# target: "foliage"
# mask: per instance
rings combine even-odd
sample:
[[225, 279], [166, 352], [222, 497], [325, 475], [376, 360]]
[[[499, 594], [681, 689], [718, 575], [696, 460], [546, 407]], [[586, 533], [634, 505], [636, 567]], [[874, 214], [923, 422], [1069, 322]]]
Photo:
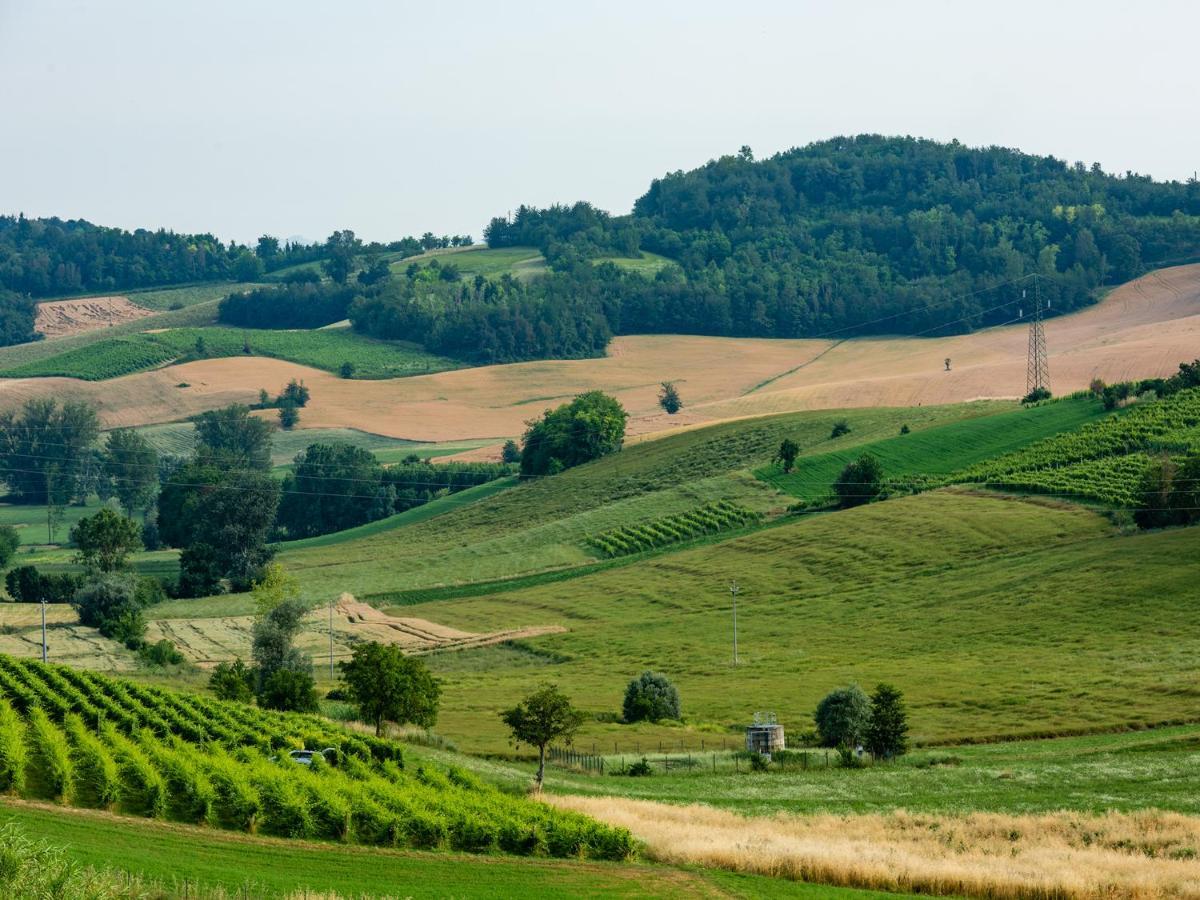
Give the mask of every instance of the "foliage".
[[252, 583], [251, 591], [256, 613], [259, 617], [264, 617], [285, 602], [296, 601], [300, 594], [299, 581], [292, 575], [286, 572], [279, 563], [271, 563], [264, 567], [261, 577]]
[[865, 737], [865, 747], [874, 757], [888, 759], [904, 754], [908, 748], [908, 730], [907, 715], [901, 692], [892, 685], [880, 683], [871, 696], [871, 714]]
[[167, 639], [161, 639], [153, 644], [147, 643], [138, 649], [138, 657], [145, 664], [156, 667], [164, 667], [174, 665], [182, 665], [186, 659], [173, 642]]
[[437, 682], [420, 659], [405, 656], [397, 646], [368, 642], [354, 647], [351, 661], [339, 663], [351, 699], [358, 707], [362, 719], [375, 725], [377, 737], [382, 735], [384, 721], [400, 724], [411, 723], [430, 729], [436, 722], [440, 690]]
[[70, 603], [83, 581], [79, 576], [68, 573], [42, 573], [34, 566], [18, 566], [5, 574], [5, 587], [10, 596], [18, 602], [33, 603]]
[[622, 709], [624, 721], [630, 723], [646, 720], [656, 722], [663, 719], [677, 720], [681, 717], [679, 695], [675, 686], [663, 674], [647, 671], [629, 682], [625, 692]]
[[501, 455], [502, 462], [509, 464], [518, 464], [521, 459], [521, 452], [520, 448], [514, 440], [510, 439], [503, 444]]
[[606, 557], [614, 557], [656, 548], [703, 535], [734, 529], [758, 521], [759, 516], [747, 508], [720, 499], [692, 510], [637, 524], [624, 526], [589, 537], [588, 543]]
[[108, 434], [103, 463], [104, 478], [127, 516], [132, 516], [135, 511], [143, 511], [152, 504], [158, 488], [158, 454], [142, 434], [132, 429], [116, 429]]
[[223, 567], [220, 554], [209, 544], [197, 541], [181, 551], [179, 562], [180, 571], [174, 592], [175, 596], [185, 598], [204, 597], [219, 593], [222, 587]]
[[281, 667], [263, 678], [258, 697], [260, 705], [267, 709], [308, 713], [315, 713], [320, 709], [311, 671], [303, 671]]
[[[294, 639], [301, 629], [307, 608], [296, 599], [283, 599], [273, 605], [265, 605], [252, 626], [252, 655], [255, 665], [255, 692], [261, 703], [271, 690], [270, 703], [300, 702], [307, 709], [310, 695], [315, 704], [315, 692], [312, 692], [311, 660], [294, 645]], [[294, 672], [307, 677], [307, 683], [303, 679], [283, 678], [272, 680], [276, 674], [282, 671]], [[291, 707], [277, 705], [273, 708], [287, 709]]]
[[218, 663], [209, 677], [208, 686], [218, 699], [248, 703], [254, 699], [254, 673], [243, 662], [240, 658], [236, 658], [232, 663], [225, 661]]
[[61, 404], [53, 398], [27, 400], [19, 412], [11, 410], [0, 413], [0, 479], [7, 483], [11, 499], [21, 503], [62, 506], [76, 499], [83, 499], [85, 491], [85, 468], [90, 459], [90, 450], [99, 433], [98, 417], [95, 408], [87, 403], [69, 400]]
[[1128, 280], [1156, 263], [1194, 254], [1200, 245], [1200, 198], [1189, 184], [1114, 174], [999, 147], [976, 148], [912, 138], [859, 135], [835, 137], [755, 162], [751, 154], [726, 155], [690, 172], [675, 172], [654, 180], [629, 216], [613, 217], [585, 203], [539, 209], [521, 206], [511, 218], [493, 218], [485, 234], [491, 248], [534, 244], [560, 273], [573, 272], [580, 259], [653, 251], [679, 263], [653, 279], [627, 280], [607, 298], [605, 310], [617, 333], [692, 333], [798, 337], [835, 331], [845, 334], [963, 331], [1010, 320], [1021, 304], [1022, 279], [1037, 274], [1043, 298], [1056, 311], [1069, 311], [1090, 303], [1102, 282]]
[[560, 691], [556, 685], [548, 683], [541, 686], [516, 706], [500, 713], [500, 718], [508, 729], [516, 746], [525, 743], [538, 749], [539, 759], [535, 786], [540, 790], [544, 782], [545, 752], [548, 745], [555, 741], [562, 741], [569, 744], [583, 723], [585, 717], [582, 712], [573, 707], [568, 697]]
[[830, 692], [818, 703], [813, 717], [823, 746], [852, 748], [862, 743], [867, 735], [871, 720], [871, 701], [862, 689], [853, 684]]
[[592, 391], [578, 396], [569, 403], [545, 412], [542, 419], [530, 422], [523, 439], [521, 474], [525, 476], [539, 476], [557, 472], [620, 450], [623, 443], [628, 415], [618, 401], [600, 391]]
[[302, 538], [347, 529], [390, 514], [393, 506], [383, 487], [384, 470], [370, 451], [343, 442], [311, 444], [295, 457], [292, 470], [284, 479], [283, 496], [278, 513], [278, 523], [291, 538]]
[[866, 503], [880, 496], [884, 489], [882, 467], [876, 457], [868, 453], [864, 453], [845, 467], [833, 485], [833, 490], [841, 507], [848, 508]]
[[1028, 405], [1040, 402], [1051, 398], [1051, 392], [1045, 387], [1040, 386], [1035, 388], [1022, 398], [1022, 404]]
[[1185, 525], [1200, 521], [1200, 447], [1199, 449], [1178, 463], [1166, 454], [1149, 460], [1138, 484], [1134, 517], [1140, 527], [1149, 528]]
[[660, 407], [670, 415], [676, 414], [684, 405], [674, 382], [667, 381], [661, 384], [658, 400]]
[[790, 438], [786, 438], [781, 442], [775, 457], [775, 461], [779, 463], [784, 473], [790, 473], [794, 467], [796, 458], [800, 449], [797, 443]]
[[291, 430], [300, 422], [300, 415], [296, 404], [290, 400], [286, 400], [279, 405], [279, 412], [278, 412], [280, 427], [285, 430]]
[[218, 320], [223, 324], [244, 328], [267, 329], [315, 329], [345, 319], [349, 305], [355, 294], [354, 288], [339, 284], [305, 283], [287, 283], [277, 287], [265, 287], [243, 293], [233, 293], [220, 302]]
[[70, 539], [77, 549], [77, 559], [89, 572], [110, 573], [126, 568], [128, 555], [142, 548], [141, 529], [136, 522], [105, 507], [91, 516], [80, 519], [70, 532]]
[[0, 288], [0, 347], [29, 342], [39, 339], [40, 334], [35, 331], [36, 313], [36, 305], [32, 298]]
[[833, 426], [830, 434], [830, 438], [835, 439], [851, 432], [851, 427], [847, 419], [842, 418], [836, 421]]
[[196, 460], [199, 464], [231, 469], [251, 468], [265, 470], [270, 469], [271, 424], [263, 419], [252, 416], [249, 407], [239, 404], [232, 404], [223, 408], [202, 413], [193, 418], [197, 442]]
[[102, 635], [123, 642], [138, 642], [144, 635], [146, 627], [143, 614], [144, 604], [139, 596], [137, 581], [131, 577], [112, 574], [103, 574], [83, 585], [76, 593], [72, 603], [79, 616], [80, 624], [98, 629]]
[[6, 568], [19, 547], [21, 542], [19, 533], [13, 525], [0, 525], [0, 569]]

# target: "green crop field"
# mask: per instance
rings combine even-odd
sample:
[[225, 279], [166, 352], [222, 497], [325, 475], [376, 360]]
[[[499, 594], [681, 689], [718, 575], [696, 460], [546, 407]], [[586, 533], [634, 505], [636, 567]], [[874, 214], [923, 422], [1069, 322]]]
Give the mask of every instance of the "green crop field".
[[546, 263], [540, 252], [531, 246], [495, 249], [473, 248], [448, 251], [439, 251], [398, 260], [391, 265], [394, 271], [402, 272], [410, 265], [426, 265], [435, 258], [440, 264], [454, 264], [464, 276], [481, 275], [485, 277], [494, 278], [506, 273], [519, 277], [528, 277], [546, 271]]
[[676, 265], [675, 261], [666, 257], [646, 251], [642, 251], [640, 257], [603, 257], [592, 260], [594, 264], [598, 265], [605, 262], [610, 262], [622, 269], [638, 272], [647, 276], [651, 277], [664, 268], [670, 265]]
[[144, 308], [158, 311], [177, 310], [203, 303], [220, 300], [232, 293], [248, 291], [260, 286], [259, 284], [231, 282], [216, 282], [160, 289], [142, 290], [120, 293], [135, 304]]
[[[371, 339], [346, 330], [284, 331], [206, 327], [202, 328], [175, 328], [161, 332], [139, 334], [95, 342], [47, 358], [35, 360], [0, 371], [0, 377], [30, 377], [63, 376], [99, 381], [151, 368], [173, 361], [253, 355], [278, 358], [335, 372], [347, 361], [354, 362], [356, 378], [389, 378], [447, 370], [460, 367], [461, 363], [427, 353], [416, 345]], [[204, 353], [197, 352], [197, 342], [203, 339]]]
[[809, 501], [818, 501], [831, 495], [831, 486], [843, 468], [864, 452], [869, 452], [882, 463], [886, 481], [898, 487], [944, 480], [939, 478], [1002, 454], [1020, 450], [1036, 441], [1100, 420], [1119, 419], [1122, 413], [1106, 413], [1100, 401], [1089, 399], [1069, 399], [1025, 409], [1016, 409], [989, 416], [964, 419], [864, 443], [855, 440], [855, 432], [826, 441], [827, 450], [801, 456], [792, 472], [785, 474], [775, 462], [754, 470], [758, 477], [790, 495]]
[[[461, 770], [425, 762], [407, 765], [398, 744], [346, 731], [319, 717], [276, 713], [113, 679], [80, 670], [0, 657], [0, 788], [27, 798], [282, 837], [336, 840], [361, 844], [526, 855], [624, 860], [636, 849], [629, 834], [497, 790]], [[286, 756], [288, 750], [331, 748], [331, 758], [319, 765], [299, 766]]]

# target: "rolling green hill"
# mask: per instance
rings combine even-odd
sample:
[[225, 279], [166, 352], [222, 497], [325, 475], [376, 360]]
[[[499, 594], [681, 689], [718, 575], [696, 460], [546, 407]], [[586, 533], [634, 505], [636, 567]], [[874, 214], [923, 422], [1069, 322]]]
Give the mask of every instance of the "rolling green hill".
[[[461, 367], [460, 363], [427, 353], [418, 346], [401, 342], [375, 340], [344, 329], [336, 330], [292, 331], [257, 330], [210, 326], [201, 328], [177, 328], [91, 342], [48, 357], [28, 361], [0, 371], [0, 377], [33, 377], [62, 376], [98, 381], [146, 370], [171, 362], [253, 355], [279, 358], [336, 373], [344, 362], [354, 362], [356, 378], [389, 378], [440, 371]], [[198, 340], [205, 342], [203, 355], [197, 349]]]

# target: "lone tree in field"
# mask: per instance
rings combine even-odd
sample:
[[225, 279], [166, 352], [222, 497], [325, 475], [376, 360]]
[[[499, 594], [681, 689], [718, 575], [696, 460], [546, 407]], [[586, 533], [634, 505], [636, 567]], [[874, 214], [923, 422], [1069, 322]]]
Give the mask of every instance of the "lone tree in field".
[[280, 423], [280, 427], [284, 430], [291, 430], [295, 425], [299, 423], [300, 417], [296, 404], [290, 400], [286, 400], [280, 405], [278, 414]]
[[818, 704], [814, 716], [822, 745], [832, 747], [853, 747], [861, 743], [866, 737], [871, 720], [872, 711], [870, 698], [856, 684], [830, 691]]
[[545, 684], [515, 707], [499, 714], [510, 730], [515, 745], [526, 744], [537, 747], [539, 752], [539, 759], [535, 785], [537, 792], [543, 787], [546, 747], [558, 739], [569, 745], [584, 720], [584, 714], [572, 706], [569, 699], [553, 684]]
[[153, 503], [158, 486], [158, 454], [146, 439], [139, 433], [131, 429], [119, 429], [109, 433], [104, 456], [103, 473], [126, 515], [132, 517], [137, 510], [144, 513]]
[[627, 724], [644, 720], [655, 721], [680, 718], [680, 702], [678, 692], [674, 685], [662, 674], [647, 671], [630, 682], [626, 690], [623, 703], [623, 716]]
[[788, 473], [794, 468], [795, 460], [799, 452], [799, 447], [795, 442], [790, 439], [784, 439], [781, 443], [775, 457], [775, 461], [779, 462], [784, 473]]
[[890, 684], [880, 683], [871, 697], [871, 717], [866, 736], [866, 748], [877, 758], [890, 758], [904, 754], [908, 746], [907, 735], [908, 731], [907, 716], [901, 692]]
[[869, 453], [864, 453], [855, 461], [848, 464], [843, 470], [833, 485], [833, 490], [842, 508], [848, 508], [867, 503], [877, 498], [883, 491], [883, 472], [879, 461]]
[[668, 381], [662, 383], [658, 399], [659, 404], [669, 415], [673, 415], [683, 408], [683, 403], [674, 382]]
[[521, 475], [538, 476], [550, 474], [596, 459], [621, 449], [628, 414], [616, 399], [600, 391], [591, 391], [578, 396], [569, 403], [545, 412], [541, 420], [532, 420], [524, 436], [521, 460]]
[[92, 516], [83, 518], [71, 529], [70, 538], [77, 548], [77, 561], [91, 572], [109, 573], [125, 568], [129, 554], [141, 548], [141, 530], [136, 522], [105, 507]]
[[400, 724], [411, 723], [430, 729], [436, 721], [440, 696], [440, 687], [422, 661], [413, 657], [407, 657], [395, 646], [372, 642], [355, 647], [351, 661], [339, 663], [352, 700], [358, 707], [362, 719], [375, 725], [376, 736], [382, 736], [385, 720]]

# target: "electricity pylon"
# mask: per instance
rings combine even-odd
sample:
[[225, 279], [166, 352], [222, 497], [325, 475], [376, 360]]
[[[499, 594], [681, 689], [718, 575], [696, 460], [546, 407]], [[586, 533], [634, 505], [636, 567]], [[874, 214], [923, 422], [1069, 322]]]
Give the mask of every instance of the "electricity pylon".
[[[1042, 306], [1036, 278], [1034, 284], [1034, 313], [1030, 326], [1027, 363], [1027, 383], [1026, 392], [1027, 396], [1040, 388], [1049, 391], [1050, 387], [1046, 343], [1042, 315]], [[1021, 293], [1024, 300], [1025, 291]]]

